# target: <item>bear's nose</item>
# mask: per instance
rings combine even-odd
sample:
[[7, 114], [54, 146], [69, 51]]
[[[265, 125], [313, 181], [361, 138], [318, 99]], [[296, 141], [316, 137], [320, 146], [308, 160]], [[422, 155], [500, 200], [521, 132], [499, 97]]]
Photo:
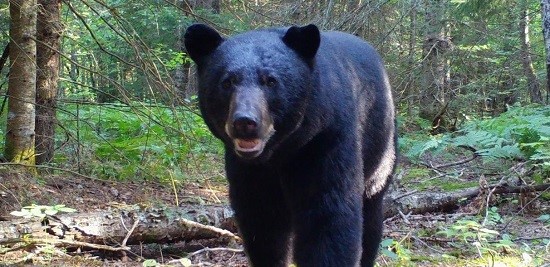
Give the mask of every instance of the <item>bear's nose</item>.
[[257, 136], [257, 124], [255, 120], [249, 117], [245, 116], [240, 116], [236, 118], [235, 119], [233, 123], [234, 130], [236, 137], [241, 138], [256, 138]]

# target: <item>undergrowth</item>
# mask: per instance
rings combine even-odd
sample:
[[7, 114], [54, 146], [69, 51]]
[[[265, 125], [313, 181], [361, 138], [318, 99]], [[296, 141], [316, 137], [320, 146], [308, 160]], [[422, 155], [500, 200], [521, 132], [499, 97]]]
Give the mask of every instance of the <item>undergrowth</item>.
[[134, 103], [130, 105], [116, 104], [96, 105], [68, 104], [61, 107], [58, 113], [59, 126], [57, 131], [56, 142], [59, 146], [54, 163], [69, 168], [78, 168], [79, 172], [102, 178], [123, 180], [130, 179], [157, 179], [161, 181], [168, 181], [174, 178], [181, 179], [197, 178], [202, 175], [215, 175], [219, 169], [222, 150], [221, 144], [212, 136], [201, 118], [196, 111], [187, 107], [170, 107], [150, 105], [143, 103]]
[[399, 141], [400, 150], [408, 159], [414, 162], [420, 162], [426, 153], [438, 156], [443, 156], [450, 151], [461, 148], [469, 150], [481, 157], [484, 163], [490, 163], [498, 160], [511, 161], [525, 161], [537, 170], [535, 177], [548, 178], [550, 174], [550, 106], [528, 106], [524, 107], [514, 107], [494, 118], [486, 119], [474, 119], [467, 121], [461, 129], [453, 133], [448, 133], [431, 136], [416, 132], [403, 135]]

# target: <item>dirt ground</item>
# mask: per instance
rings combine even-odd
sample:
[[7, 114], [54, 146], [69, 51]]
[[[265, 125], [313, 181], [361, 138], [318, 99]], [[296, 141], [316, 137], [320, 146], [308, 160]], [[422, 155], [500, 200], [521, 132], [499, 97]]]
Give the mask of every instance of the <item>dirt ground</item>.
[[[29, 204], [52, 205], [63, 204], [80, 212], [88, 212], [108, 209], [113, 206], [137, 204], [144, 205], [183, 205], [195, 205], [227, 203], [227, 192], [223, 182], [188, 182], [176, 185], [176, 192], [172, 185], [165, 185], [149, 181], [137, 182], [120, 182], [106, 181], [71, 175], [42, 175], [37, 179], [12, 171], [0, 171], [0, 222], [14, 219], [9, 213]], [[28, 247], [7, 252], [0, 247], [0, 266], [193, 266], [248, 266], [245, 255], [238, 244], [234, 247], [220, 247], [216, 240], [198, 240], [194, 242], [183, 242], [175, 244], [144, 244], [140, 246], [133, 246], [130, 253], [110, 253], [94, 250], [83, 250], [69, 251], [61, 249], [46, 250], [40, 247]], [[525, 265], [505, 264], [492, 264], [482, 261], [469, 260], [463, 263], [453, 260], [436, 262], [433, 258], [440, 258], [442, 254], [457, 254], [457, 258], [476, 257], [475, 253], [463, 253], [465, 248], [458, 246], [451, 239], [436, 236], [437, 229], [478, 212], [471, 204], [451, 214], [430, 214], [389, 217], [385, 222], [385, 238], [392, 238], [399, 245], [392, 250], [403, 260], [395, 261], [386, 256], [381, 256], [378, 261], [381, 266], [550, 266], [531, 263], [524, 258]], [[536, 206], [539, 212], [521, 208], [516, 204], [501, 201], [500, 213], [507, 215], [506, 232], [520, 238], [514, 242], [528, 244], [529, 248], [546, 250], [546, 254], [550, 254], [541, 242], [542, 237], [550, 238], [550, 224], [536, 220], [543, 210], [550, 214], [549, 203], [537, 201], [531, 204]], [[416, 260], [406, 261], [407, 256]]]

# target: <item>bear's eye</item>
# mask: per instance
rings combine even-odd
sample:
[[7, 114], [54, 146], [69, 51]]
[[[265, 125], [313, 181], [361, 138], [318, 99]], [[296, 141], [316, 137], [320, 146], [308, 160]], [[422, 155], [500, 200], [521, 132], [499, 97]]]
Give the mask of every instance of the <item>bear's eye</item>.
[[231, 88], [233, 84], [233, 79], [231, 78], [227, 78], [222, 81], [221, 85], [223, 89], [227, 89], [226, 90]]
[[277, 80], [273, 77], [267, 77], [265, 83], [266, 86], [270, 88], [272, 88], [276, 86], [277, 84]]

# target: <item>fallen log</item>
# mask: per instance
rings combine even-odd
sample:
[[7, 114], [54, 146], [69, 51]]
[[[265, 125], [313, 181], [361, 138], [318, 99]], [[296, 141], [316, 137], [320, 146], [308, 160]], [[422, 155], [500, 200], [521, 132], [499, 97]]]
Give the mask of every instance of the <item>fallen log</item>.
[[[419, 214], [431, 212], [445, 212], [454, 210], [460, 206], [460, 201], [464, 200], [468, 200], [480, 195], [481, 189], [478, 187], [473, 187], [451, 192], [419, 192], [415, 191], [398, 195], [392, 194], [387, 195], [384, 201], [384, 215], [387, 218], [397, 215], [400, 211], [405, 214]], [[490, 190], [491, 194], [521, 193], [545, 191], [550, 189], [550, 184], [542, 184], [533, 186], [518, 186], [496, 185], [489, 186], [484, 190]]]
[[[228, 206], [217, 206], [201, 205], [182, 207], [144, 208], [136, 205], [120, 207], [111, 210], [76, 214], [60, 214], [53, 216], [48, 216], [46, 220], [42, 222], [30, 219], [18, 219], [10, 221], [0, 222], [0, 245], [23, 241], [30, 236], [35, 240], [53, 243], [59, 246], [72, 247], [84, 247], [85, 243], [110, 245], [125, 250], [127, 245], [146, 243], [167, 243], [214, 238], [218, 240], [220, 244], [226, 244], [241, 240], [235, 235], [236, 229], [233, 213]], [[449, 211], [457, 208], [462, 200], [474, 198], [480, 194], [480, 188], [469, 188], [458, 191], [447, 193], [425, 192], [411, 192], [399, 195], [389, 193], [385, 200], [385, 209], [384, 213], [386, 218], [402, 213], [420, 214], [420, 213]], [[496, 185], [488, 187], [492, 194], [532, 192], [549, 190], [550, 184], [533, 186], [506, 186]], [[56, 242], [51, 239], [60, 239], [77, 242]], [[102, 249], [100, 246], [94, 249]]]
[[111, 210], [76, 214], [60, 214], [53, 216], [48, 216], [42, 221], [35, 219], [18, 219], [6, 222], [0, 222], [0, 244], [26, 238], [34, 240], [48, 240], [57, 239], [68, 240], [77, 242], [56, 242], [66, 247], [85, 246], [84, 243], [97, 244], [104, 244], [124, 247], [128, 245], [144, 243], [171, 243], [181, 241], [216, 238], [221, 243], [239, 242], [240, 238], [231, 232], [220, 227], [232, 228], [232, 211], [226, 206], [169, 207], [161, 208], [142, 208], [138, 206], [126, 206]]

